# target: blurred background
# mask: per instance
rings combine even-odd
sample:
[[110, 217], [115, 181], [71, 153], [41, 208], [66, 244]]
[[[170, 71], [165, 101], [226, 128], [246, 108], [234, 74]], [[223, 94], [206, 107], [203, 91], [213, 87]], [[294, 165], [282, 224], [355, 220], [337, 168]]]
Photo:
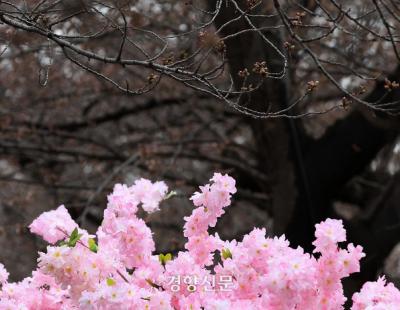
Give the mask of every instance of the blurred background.
[[210, 0], [206, 1], [128, 0], [17, 0], [0, 2], [0, 259], [15, 281], [23, 278], [35, 268], [38, 251], [46, 246], [29, 233], [27, 227], [40, 213], [64, 204], [81, 226], [93, 232], [101, 222], [107, 196], [115, 183], [131, 184], [139, 177], [165, 181], [178, 195], [164, 203], [163, 208], [147, 220], [153, 231], [159, 253], [176, 253], [183, 248], [182, 219], [194, 209], [188, 199], [198, 185], [205, 184], [215, 171], [228, 173], [237, 179], [238, 190], [233, 203], [216, 228], [223, 238], [239, 239], [255, 227], [266, 227], [270, 235], [285, 234], [293, 246], [299, 245], [311, 252], [314, 224], [328, 217], [342, 218], [348, 231], [349, 241], [363, 246], [368, 257], [362, 261], [362, 271], [346, 284], [347, 291], [358, 289], [361, 282], [385, 274], [398, 285], [400, 277], [400, 217], [399, 134], [400, 82], [399, 49], [400, 3], [393, 0], [303, 0]]

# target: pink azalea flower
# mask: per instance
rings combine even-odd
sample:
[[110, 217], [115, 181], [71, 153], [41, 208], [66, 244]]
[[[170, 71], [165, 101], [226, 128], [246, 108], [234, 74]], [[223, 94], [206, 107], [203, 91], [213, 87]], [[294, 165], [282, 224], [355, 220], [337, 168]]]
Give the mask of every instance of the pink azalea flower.
[[[186, 251], [180, 251], [173, 257], [169, 255], [158, 256], [154, 253], [155, 247], [151, 229], [136, 215], [140, 204], [147, 213], [157, 211], [168, 190], [164, 183], [140, 179], [131, 187], [118, 184], [109, 196], [103, 222], [94, 236], [79, 228], [80, 240], [72, 244], [56, 246], [50, 244], [45, 252], [39, 253], [38, 268], [28, 278], [16, 283], [7, 282], [8, 273], [0, 263], [0, 309], [37, 310], [95, 310], [99, 309], [116, 310], [148, 309], [153, 310], [248, 309], [263, 310], [342, 310], [346, 301], [343, 291], [342, 279], [359, 270], [360, 261], [365, 255], [361, 247], [350, 244], [342, 248], [338, 245], [347, 239], [342, 221], [329, 219], [316, 225], [315, 252], [321, 253], [317, 258], [304, 252], [302, 248], [291, 248], [285, 236], [269, 238], [265, 228], [255, 228], [240, 241], [223, 241], [218, 234], [210, 235], [207, 229], [214, 227], [231, 202], [232, 194], [236, 192], [235, 181], [227, 175], [215, 173], [210, 184], [203, 186], [191, 198], [196, 207], [190, 216], [185, 217], [184, 236], [188, 239], [185, 245]], [[377, 282], [367, 282], [359, 292], [353, 295], [353, 310], [379, 309], [390, 310], [399, 309], [400, 291], [380, 277]], [[53, 244], [69, 235], [77, 226], [63, 205], [56, 210], [43, 213], [30, 226], [31, 231]]]
[[222, 190], [226, 191], [231, 194], [237, 193], [236, 192], [236, 182], [233, 178], [228, 175], [227, 174], [223, 175], [219, 173], [214, 173], [214, 176], [209, 180], [214, 182], [216, 186], [217, 186]]
[[60, 205], [56, 210], [45, 212], [32, 222], [29, 227], [31, 232], [36, 234], [40, 236], [49, 243], [53, 244], [60, 240], [64, 239], [78, 226], [72, 219], [64, 205]]
[[5, 268], [3, 264], [0, 263], [0, 285], [1, 285], [7, 282], [9, 275], [9, 274]]
[[312, 243], [315, 247], [314, 252], [319, 252], [324, 253], [322, 252], [337, 248], [337, 243], [341, 242], [346, 241], [346, 232], [344, 229], [342, 220], [327, 219], [327, 220], [319, 224], [316, 224], [316, 230], [315, 234], [316, 240]]
[[142, 207], [146, 212], [151, 213], [159, 210], [159, 206], [160, 202], [164, 199], [167, 193], [168, 189], [167, 185], [163, 182], [158, 182], [152, 183], [151, 181], [144, 179], [138, 179], [135, 183], [130, 189], [137, 199], [142, 203]]
[[381, 277], [375, 282], [368, 282], [364, 284], [360, 292], [354, 294], [352, 298], [353, 302], [352, 310], [381, 309], [389, 310], [394, 309], [398, 309], [400, 304], [400, 291], [391, 283], [386, 283], [385, 277]]
[[132, 193], [132, 189], [127, 186], [123, 184], [116, 184], [112, 193], [108, 197], [108, 207], [107, 209], [119, 214], [128, 216], [134, 214], [136, 214], [138, 205], [140, 201], [138, 197]]

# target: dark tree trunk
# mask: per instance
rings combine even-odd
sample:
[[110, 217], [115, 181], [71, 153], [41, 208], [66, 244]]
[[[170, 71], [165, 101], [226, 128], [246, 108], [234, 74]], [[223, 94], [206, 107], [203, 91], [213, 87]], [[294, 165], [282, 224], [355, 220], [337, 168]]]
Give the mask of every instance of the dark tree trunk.
[[[299, 190], [304, 191], [302, 184], [299, 180], [299, 168], [295, 159], [299, 150], [295, 150], [296, 142], [293, 134], [298, 132], [297, 125], [294, 121], [286, 119], [258, 119], [248, 118], [251, 126], [258, 149], [260, 169], [269, 176], [269, 183], [262, 185], [272, 198], [272, 206], [274, 214], [276, 233], [283, 233], [290, 220], [291, 214], [294, 210]], [[272, 46], [268, 46], [259, 35], [249, 31], [245, 35], [236, 36], [225, 41], [230, 71], [237, 88], [242, 88], [242, 78], [239, 77], [238, 72], [246, 68], [251, 71], [255, 62], [266, 61], [269, 72], [280, 72], [283, 68], [284, 62]], [[288, 106], [288, 102], [291, 96], [287, 83], [286, 79], [266, 79], [261, 87], [250, 96], [242, 98], [242, 104], [257, 111], [265, 111], [269, 108], [279, 110]], [[223, 8], [215, 22], [218, 27], [224, 24], [238, 14], [231, 4]], [[230, 24], [224, 28], [223, 35], [235, 33], [248, 27], [245, 20], [241, 19], [236, 22]], [[282, 43], [278, 32], [264, 32], [268, 39], [281, 49]], [[252, 74], [248, 83], [257, 84], [257, 78]], [[209, 0], [210, 9], [215, 7], [215, 1]], [[310, 227], [309, 217], [306, 227]], [[244, 7], [245, 1], [241, 2]], [[296, 139], [301, 137], [295, 136]]]

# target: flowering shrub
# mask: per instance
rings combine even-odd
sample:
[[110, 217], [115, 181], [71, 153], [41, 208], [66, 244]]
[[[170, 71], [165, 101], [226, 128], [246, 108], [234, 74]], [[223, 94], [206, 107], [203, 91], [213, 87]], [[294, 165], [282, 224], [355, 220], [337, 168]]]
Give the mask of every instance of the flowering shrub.
[[[144, 221], [136, 216], [139, 205], [147, 212], [155, 212], [163, 200], [169, 197], [167, 186], [162, 182], [155, 183], [142, 179], [130, 187], [118, 184], [108, 198], [108, 205], [104, 212], [104, 219], [95, 236], [90, 235], [73, 221], [64, 206], [41, 215], [30, 226], [30, 230], [51, 244], [45, 253], [39, 253], [38, 266], [31, 276], [18, 283], [7, 283], [8, 273], [0, 263], [0, 309], [39, 309], [43, 310], [64, 309], [216, 309], [279, 309], [314, 310], [342, 309], [345, 302], [341, 280], [359, 270], [359, 261], [364, 255], [361, 247], [350, 244], [345, 248], [339, 248], [338, 243], [346, 241], [346, 233], [340, 220], [329, 219], [317, 225], [314, 242], [316, 257], [306, 253], [300, 248], [291, 248], [285, 237], [266, 238], [266, 230], [256, 228], [240, 241], [223, 241], [217, 234], [210, 235], [207, 228], [215, 226], [219, 217], [224, 214], [224, 208], [230, 205], [232, 194], [236, 193], [235, 180], [228, 176], [216, 173], [207, 185], [194, 194], [191, 199], [196, 207], [190, 216], [185, 218], [184, 233], [188, 240], [185, 247], [188, 251], [181, 251], [174, 257], [170, 254], [154, 255], [155, 247], [151, 231]], [[366, 283], [359, 293], [354, 294], [352, 309], [400, 309], [400, 292], [391, 284], [387, 284], [381, 277], [377, 282]]]

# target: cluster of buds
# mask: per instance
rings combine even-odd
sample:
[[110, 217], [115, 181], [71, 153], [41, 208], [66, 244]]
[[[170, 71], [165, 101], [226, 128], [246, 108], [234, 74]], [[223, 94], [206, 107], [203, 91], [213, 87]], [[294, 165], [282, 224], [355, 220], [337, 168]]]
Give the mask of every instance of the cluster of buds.
[[238, 74], [240, 77], [245, 78], [249, 76], [250, 74], [247, 68], [244, 69], [239, 71]]
[[206, 31], [200, 31], [199, 34], [199, 40], [201, 45], [205, 47], [212, 47], [216, 45], [218, 43], [219, 39], [216, 34], [211, 33]]
[[296, 12], [295, 17], [293, 17], [291, 21], [294, 26], [297, 26], [302, 25], [302, 21], [303, 17], [307, 14], [304, 12]]
[[291, 43], [287, 41], [283, 43], [283, 45], [285, 49], [288, 49], [286, 50], [291, 51], [295, 49], [295, 45], [294, 45]]
[[217, 44], [214, 47], [215, 51], [216, 51], [221, 54], [224, 54], [226, 51], [226, 46], [223, 40], [219, 40]]
[[319, 85], [319, 81], [317, 80], [313, 80], [308, 82], [307, 83], [307, 92], [311, 92], [315, 90], [318, 86]]
[[201, 46], [208, 48], [212, 48], [219, 53], [223, 54], [226, 50], [226, 46], [224, 41], [220, 39], [219, 38], [215, 33], [211, 33], [206, 31], [201, 31], [199, 34], [199, 39]]
[[175, 56], [171, 55], [167, 57], [166, 56], [163, 60], [162, 58], [162, 64], [165, 65], [171, 65], [174, 61], [174, 57]]
[[246, 3], [248, 9], [250, 10], [257, 6], [259, 3], [260, 5], [261, 0], [247, 0]]
[[357, 87], [355, 91], [355, 94], [360, 95], [361, 95], [367, 92], [366, 86], [362, 85], [361, 85]]
[[49, 23], [50, 23], [49, 17], [45, 15], [39, 13], [38, 15], [34, 17], [35, 21], [42, 26], [47, 28]]
[[390, 91], [394, 89], [396, 89], [400, 87], [399, 83], [395, 81], [391, 81], [387, 79], [385, 79], [385, 83], [384, 88]]
[[158, 79], [158, 75], [157, 75], [153, 73], [149, 74], [147, 78], [147, 82], [150, 84], [152, 84]]
[[345, 96], [341, 98], [343, 99], [342, 100], [341, 104], [343, 109], [347, 110], [352, 102], [352, 100]]
[[262, 77], [266, 77], [268, 74], [268, 69], [265, 61], [261, 61], [263, 62], [256, 62], [253, 67], [252, 71], [257, 74], [261, 75]]

